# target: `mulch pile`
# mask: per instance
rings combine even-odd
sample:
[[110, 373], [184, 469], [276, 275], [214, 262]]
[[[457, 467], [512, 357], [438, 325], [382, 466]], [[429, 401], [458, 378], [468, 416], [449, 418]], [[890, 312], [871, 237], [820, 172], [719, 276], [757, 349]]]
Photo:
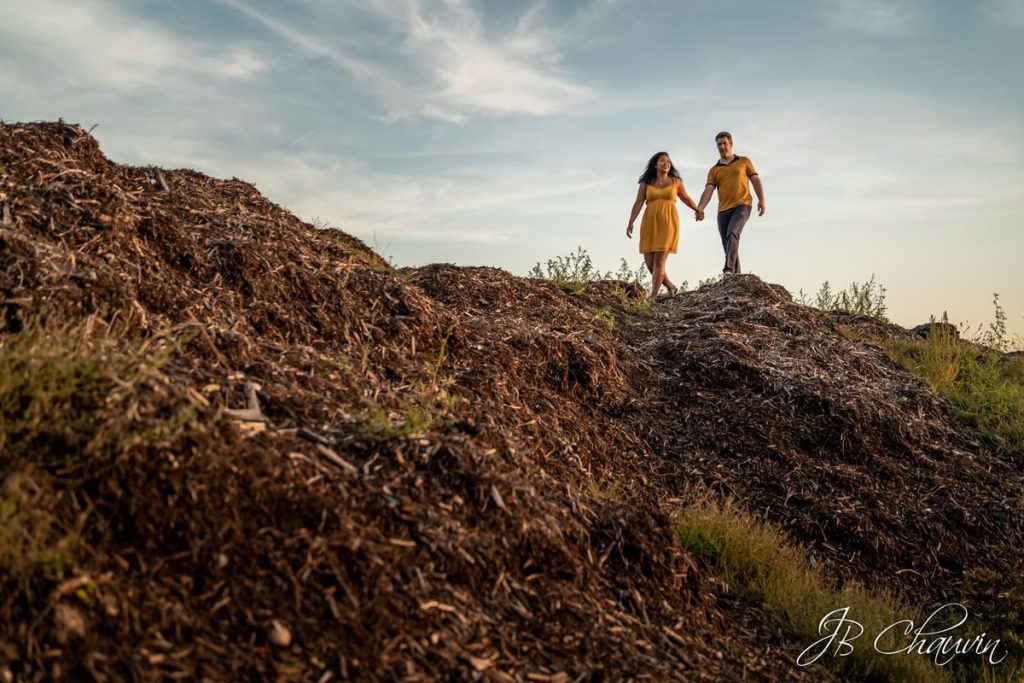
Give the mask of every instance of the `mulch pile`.
[[957, 419], [951, 406], [916, 377], [900, 369], [876, 345], [851, 340], [837, 332], [837, 325], [879, 338], [910, 337], [910, 333], [895, 326], [845, 314], [830, 313], [795, 304], [785, 289], [747, 275], [730, 277], [663, 305], [661, 317], [630, 328], [627, 343], [637, 356], [651, 360], [646, 378], [652, 388], [642, 409], [630, 418], [635, 428], [660, 454], [678, 463], [686, 477], [740, 501], [805, 543], [813, 563], [820, 563], [841, 582], [852, 577], [872, 587], [889, 589], [922, 608], [956, 601], [968, 605], [973, 617], [1024, 621], [1024, 500], [1024, 462], [997, 450]]
[[[18, 680], [478, 680], [511, 681], [821, 680], [827, 673], [794, 666], [801, 645], [761, 608], [733, 594], [674, 541], [668, 515], [683, 493], [703, 486], [730, 496], [782, 527], [834, 576], [902, 593], [915, 605], [965, 602], [975, 616], [1007, 618], [1022, 575], [1024, 467], [958, 422], [949, 405], [869, 343], [850, 341], [839, 326], [873, 336], [904, 336], [903, 329], [800, 307], [782, 288], [740, 275], [656, 305], [653, 318], [625, 314], [621, 298], [643, 296], [637, 289], [606, 282], [582, 297], [496, 269], [436, 265], [395, 271], [361, 242], [338, 230], [317, 230], [268, 201], [246, 182], [217, 180], [195, 172], [112, 164], [85, 130], [62, 123], [0, 125], [0, 534], [9, 547], [0, 554], [0, 675]], [[619, 310], [614, 330], [593, 311]], [[35, 359], [17, 356], [34, 339]]]
[[[0, 352], [10, 358], [32, 335], [48, 335], [23, 373], [5, 377], [0, 448], [1, 512], [11, 551], [0, 557], [0, 674], [20, 680], [628, 680], [819, 680], [825, 674], [793, 666], [801, 647], [756, 605], [738, 604], [674, 542], [662, 500], [689, 476], [632, 422], [650, 396], [633, 381], [646, 366], [580, 303], [552, 286], [495, 270], [435, 266], [396, 272], [359, 241], [338, 230], [316, 230], [265, 199], [246, 182], [214, 180], [196, 172], [111, 164], [85, 130], [64, 123], [0, 124]], [[57, 394], [67, 385], [75, 388], [27, 428], [25, 413], [37, 390]]]

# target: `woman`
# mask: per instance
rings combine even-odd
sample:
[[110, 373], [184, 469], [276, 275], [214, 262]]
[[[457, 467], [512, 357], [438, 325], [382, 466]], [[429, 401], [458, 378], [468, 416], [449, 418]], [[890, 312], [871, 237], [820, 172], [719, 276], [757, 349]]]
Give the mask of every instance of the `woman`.
[[679, 289], [669, 280], [665, 270], [668, 253], [677, 253], [680, 221], [675, 204], [676, 197], [697, 214], [697, 206], [686, 192], [679, 174], [666, 152], [660, 152], [651, 157], [644, 172], [639, 179], [639, 187], [626, 230], [627, 237], [632, 238], [633, 224], [645, 202], [647, 206], [641, 225], [639, 246], [652, 277], [651, 301], [655, 299], [662, 284], [668, 289], [671, 296], [675, 296]]

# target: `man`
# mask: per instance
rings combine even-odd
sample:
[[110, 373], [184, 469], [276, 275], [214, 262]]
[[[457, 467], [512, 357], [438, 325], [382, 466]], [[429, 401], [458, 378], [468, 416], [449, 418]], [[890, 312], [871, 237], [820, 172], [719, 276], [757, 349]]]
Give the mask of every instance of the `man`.
[[748, 186], [753, 185], [758, 201], [758, 215], [763, 217], [766, 207], [762, 183], [750, 159], [733, 153], [733, 141], [730, 133], [723, 131], [714, 138], [721, 158], [709, 171], [705, 188], [698, 204], [697, 220], [704, 220], [704, 210], [716, 188], [718, 189], [718, 225], [725, 255], [724, 274], [741, 273], [738, 250], [741, 232], [750, 215], [752, 200]]

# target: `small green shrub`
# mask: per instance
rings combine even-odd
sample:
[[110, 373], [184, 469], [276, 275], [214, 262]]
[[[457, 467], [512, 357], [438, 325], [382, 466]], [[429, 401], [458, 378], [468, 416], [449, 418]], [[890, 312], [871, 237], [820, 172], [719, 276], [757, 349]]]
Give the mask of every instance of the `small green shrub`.
[[813, 299], [809, 298], [803, 290], [799, 290], [797, 300], [801, 304], [813, 306], [822, 310], [835, 310], [871, 316], [887, 322], [886, 288], [875, 280], [874, 273], [866, 283], [853, 282], [847, 289], [834, 293], [829, 282], [825, 281]]
[[[700, 280], [697, 287], [699, 289], [705, 286], [712, 285], [717, 283], [721, 281], [723, 277], [722, 275], [718, 275], [713, 277]], [[682, 290], [686, 288], [681, 287]]]
[[1003, 353], [1009, 351], [1011, 346], [1006, 326], [1007, 315], [999, 302], [999, 293], [993, 293], [994, 319], [983, 331], [979, 329], [972, 335], [964, 335], [970, 337], [977, 343]]
[[626, 259], [622, 257], [619, 269], [614, 273], [595, 268], [589, 255], [581, 246], [576, 251], [566, 256], [558, 256], [547, 261], [543, 266], [538, 262], [526, 275], [531, 278], [549, 280], [568, 293], [578, 294], [585, 291], [589, 283], [604, 280], [618, 280], [628, 282], [636, 282], [645, 288], [650, 286], [650, 276], [642, 263], [636, 270], [631, 269]]
[[[609, 273], [610, 277], [606, 277], [602, 279], [614, 279], [625, 282], [634, 282], [645, 288], [650, 288], [652, 283], [651, 279], [651, 275], [644, 263], [641, 263], [635, 270], [631, 269], [627, 260], [624, 257], [620, 259], [619, 269], [613, 274]], [[685, 291], [686, 287], [685, 282], [680, 285], [680, 291]]]

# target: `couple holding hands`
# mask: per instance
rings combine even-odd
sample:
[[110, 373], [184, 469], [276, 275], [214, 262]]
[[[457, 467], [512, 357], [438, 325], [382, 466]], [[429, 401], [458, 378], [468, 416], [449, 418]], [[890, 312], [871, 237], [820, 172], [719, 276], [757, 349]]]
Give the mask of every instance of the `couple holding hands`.
[[721, 159], [709, 170], [705, 187], [698, 205], [687, 194], [679, 174], [667, 153], [660, 152], [651, 157], [644, 172], [639, 179], [639, 188], [625, 234], [631, 238], [634, 228], [633, 224], [645, 202], [647, 206], [641, 225], [639, 246], [653, 280], [651, 296], [652, 302], [663, 284], [673, 297], [679, 289], [668, 279], [665, 269], [668, 253], [677, 253], [680, 221], [675, 204], [677, 198], [695, 212], [695, 219], [700, 222], [704, 217], [704, 209], [717, 187], [719, 195], [718, 225], [725, 256], [724, 274], [741, 273], [738, 251], [741, 232], [751, 212], [752, 202], [749, 188], [752, 184], [758, 199], [758, 216], [764, 215], [765, 207], [763, 185], [750, 159], [733, 153], [733, 143], [731, 133], [723, 131], [714, 138]]

